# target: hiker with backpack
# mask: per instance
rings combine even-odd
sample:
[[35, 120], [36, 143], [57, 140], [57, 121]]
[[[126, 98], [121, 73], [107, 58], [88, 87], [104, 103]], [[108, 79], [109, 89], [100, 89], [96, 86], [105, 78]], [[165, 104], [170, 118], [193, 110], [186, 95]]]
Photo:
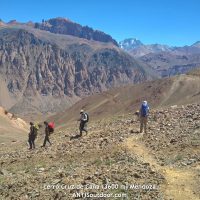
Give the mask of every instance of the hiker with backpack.
[[45, 121], [44, 123], [45, 127], [45, 136], [44, 141], [42, 147], [45, 147], [46, 146], [46, 142], [47, 142], [51, 145], [53, 143], [51, 143], [49, 138], [50, 134], [54, 132], [54, 123], [53, 122], [49, 123]]
[[145, 133], [147, 133], [147, 123], [148, 119], [149, 107], [147, 101], [143, 101], [141, 106], [139, 114], [140, 118], [140, 133], [141, 133], [143, 132], [143, 128]]
[[30, 129], [28, 141], [30, 148], [29, 146], [30, 151], [31, 149], [35, 149], [35, 141], [37, 133], [37, 131], [35, 127], [33, 122], [30, 122]]
[[84, 110], [81, 110], [80, 113], [80, 119], [77, 121], [80, 121], [80, 126], [79, 127], [80, 133], [79, 137], [83, 136], [82, 135], [82, 132], [85, 131], [87, 136], [88, 131], [87, 130], [87, 124], [89, 121], [89, 117], [88, 113], [84, 112]]

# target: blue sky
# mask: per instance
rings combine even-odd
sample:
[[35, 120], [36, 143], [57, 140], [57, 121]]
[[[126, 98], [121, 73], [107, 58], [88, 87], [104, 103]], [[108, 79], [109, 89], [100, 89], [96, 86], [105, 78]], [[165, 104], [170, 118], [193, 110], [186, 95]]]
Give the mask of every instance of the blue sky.
[[134, 37], [140, 39], [142, 42], [147, 44], [156, 43], [166, 44], [175, 46], [190, 45], [199, 40], [200, 40], [200, 0], [119, 0], [0, 0], [0, 18], [4, 21], [8, 22], [10, 20], [15, 19], [19, 21], [24, 22], [31, 20], [35, 22], [39, 22], [43, 19], [47, 19], [57, 17], [63, 17], [68, 18], [82, 25], [87, 25], [95, 29], [101, 30], [109, 34], [118, 41], [128, 38]]

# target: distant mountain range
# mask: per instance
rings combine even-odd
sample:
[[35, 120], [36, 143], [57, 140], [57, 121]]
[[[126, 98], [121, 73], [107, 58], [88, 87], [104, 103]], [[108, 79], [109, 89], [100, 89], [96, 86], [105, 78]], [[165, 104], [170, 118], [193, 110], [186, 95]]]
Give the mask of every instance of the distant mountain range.
[[142, 43], [140, 40], [133, 38], [128, 38], [130, 39], [126, 39], [120, 42], [119, 43], [120, 48], [121, 48], [130, 53], [135, 57], [139, 57], [152, 53], [158, 53], [167, 52], [177, 54], [177, 55], [188, 54], [200, 53], [200, 41], [199, 41], [195, 43], [190, 46], [176, 47], [160, 44], [151, 44], [147, 45]]
[[99, 31], [93, 31], [93, 29], [83, 27], [66, 19], [56, 18], [38, 23], [20, 23], [14, 20], [8, 23], [1, 22], [0, 33], [0, 104], [14, 113], [30, 115], [34, 115], [40, 113], [53, 113], [70, 106], [83, 97], [97, 92], [101, 92], [113, 87], [129, 84], [138, 83], [158, 77], [153, 70], [144, 63], [135, 59], [126, 52], [119, 48], [112, 37]]
[[119, 46], [135, 58], [148, 65], [153, 69], [155, 69], [162, 77], [165, 76], [171, 76], [173, 75], [185, 73], [191, 70], [191, 69], [200, 67], [200, 43], [199, 41], [195, 43], [190, 46], [177, 47], [167, 46], [169, 45], [155, 44], [147, 45], [143, 44], [140, 40], [132, 38], [128, 39], [126, 39], [120, 42], [119, 41]]
[[151, 53], [156, 53], [164, 51], [170, 51], [171, 49], [172, 48], [166, 45], [157, 44], [147, 45], [143, 44], [140, 40], [133, 38], [129, 38], [131, 39], [126, 39], [120, 42], [119, 43], [120, 48], [121, 48], [131, 53], [134, 57], [138, 57]]
[[14, 20], [7, 23], [0, 20], [0, 105], [14, 113], [32, 116], [36, 114], [51, 114], [62, 110], [72, 105], [83, 97], [96, 93], [108, 90], [109, 88], [118, 87], [123, 85], [139, 83], [158, 78], [168, 76], [184, 73], [192, 69], [200, 66], [200, 54], [199, 41], [190, 46], [180, 47], [170, 47], [166, 45], [152, 44], [154, 45], [145, 45], [140, 41], [136, 39], [128, 39], [118, 44], [110, 35], [76, 23], [64, 18], [55, 18], [36, 23], [31, 22], [21, 23]]

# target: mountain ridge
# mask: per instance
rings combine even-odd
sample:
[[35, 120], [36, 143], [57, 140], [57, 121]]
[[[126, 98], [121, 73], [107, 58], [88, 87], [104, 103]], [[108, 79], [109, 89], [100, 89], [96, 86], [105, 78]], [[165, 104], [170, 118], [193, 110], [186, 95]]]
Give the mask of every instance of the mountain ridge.
[[178, 54], [182, 53], [178, 51], [182, 51], [183, 54], [184, 53], [191, 53], [188, 51], [197, 51], [197, 53], [200, 53], [200, 51], [198, 50], [200, 47], [200, 41], [195, 42], [194, 44], [181, 46], [172, 46], [164, 44], [154, 43], [156, 44], [145, 44], [138, 39], [134, 38], [128, 38], [130, 39], [125, 39], [119, 42], [119, 47], [131, 53], [132, 55], [136, 57], [140, 57], [146, 55], [150, 53], [154, 53], [169, 52], [173, 52], [177, 54]]
[[[192, 69], [200, 67], [200, 46], [198, 41], [190, 46], [176, 47], [158, 44], [156, 44], [146, 45], [141, 43], [139, 46], [130, 43], [130, 41], [133, 39], [129, 39], [129, 43], [129, 47], [125, 47], [124, 50], [134, 57], [151, 67], [152, 69], [156, 70], [161, 77], [171, 76], [186, 73]], [[123, 50], [123, 40], [122, 42], [120, 43]], [[124, 43], [126, 43], [126, 40], [124, 40]]]
[[65, 18], [57, 17], [58, 18], [54, 18], [47, 20], [43, 20], [42, 23], [35, 23], [35, 28], [37, 28], [43, 30], [49, 31], [53, 33], [63, 34], [76, 36], [77, 37], [84, 38], [89, 40], [93, 40], [103, 42], [110, 42], [117, 46], [118, 46], [118, 43], [109, 35], [101, 31], [95, 30], [87, 26], [81, 26], [80, 24], [73, 22], [70, 20]]
[[[0, 30], [0, 60], [1, 84], [4, 89], [0, 101], [6, 109], [10, 109], [13, 112], [21, 115], [31, 113], [44, 113], [60, 111], [64, 107], [70, 106], [84, 96], [107, 90], [109, 88], [131, 83], [138, 83], [150, 79], [156, 74], [147, 70], [149, 68], [141, 64], [128, 54], [124, 52], [116, 46], [110, 43], [104, 43], [96, 41], [87, 40], [83, 38], [51, 33], [47, 31], [36, 29], [26, 25], [16, 24], [5, 27]], [[6, 101], [3, 97], [5, 93], [8, 97]]]
[[66, 128], [70, 123], [74, 124], [78, 116], [80, 110], [83, 109], [92, 117], [93, 121], [98, 120], [106, 120], [107, 118], [111, 118], [118, 115], [134, 114], [138, 110], [140, 106], [142, 101], [147, 100], [152, 110], [153, 109], [159, 109], [176, 105], [176, 106], [180, 106], [188, 104], [196, 103], [200, 103], [199, 93], [200, 89], [199, 80], [200, 82], [200, 70], [195, 70], [185, 75], [180, 75], [162, 79], [150, 81], [134, 85], [128, 85], [121, 87], [111, 89], [100, 94], [95, 94], [89, 97], [86, 97], [79, 101], [71, 107], [61, 113], [59, 113], [50, 117], [49, 120], [52, 120], [59, 124], [61, 129]]
[[16, 26], [14, 25], [21, 26], [27, 26], [38, 29], [48, 31], [54, 33], [60, 34], [69, 35], [90, 40], [91, 40], [108, 43], [110, 42], [116, 46], [118, 46], [118, 45], [117, 41], [112, 38], [109, 34], [104, 33], [104, 32], [99, 30], [95, 30], [92, 28], [88, 26], [83, 26], [69, 19], [61, 17], [55, 17], [57, 18], [53, 18], [46, 20], [43, 19], [42, 22], [35, 22], [30, 21], [22, 23], [23, 22], [19, 22], [16, 20], [11, 20], [7, 23], [1, 20], [0, 22], [0, 26]]

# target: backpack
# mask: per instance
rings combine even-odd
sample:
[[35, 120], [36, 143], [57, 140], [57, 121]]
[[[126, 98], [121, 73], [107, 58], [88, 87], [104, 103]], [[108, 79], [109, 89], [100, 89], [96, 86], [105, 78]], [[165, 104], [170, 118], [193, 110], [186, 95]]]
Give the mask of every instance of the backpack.
[[37, 138], [38, 134], [39, 126], [37, 123], [33, 125], [35, 138]]
[[54, 132], [54, 128], [55, 126], [54, 122], [49, 122], [48, 124], [49, 132], [50, 134]]
[[86, 117], [86, 121], [84, 122], [89, 122], [89, 117], [88, 113], [84, 113]]
[[141, 109], [141, 115], [142, 117], [146, 117], [148, 114], [148, 109], [149, 111], [148, 105], [146, 105], [142, 104]]
[[36, 122], [36, 124], [34, 124], [34, 128], [37, 132], [39, 130], [39, 126]]

